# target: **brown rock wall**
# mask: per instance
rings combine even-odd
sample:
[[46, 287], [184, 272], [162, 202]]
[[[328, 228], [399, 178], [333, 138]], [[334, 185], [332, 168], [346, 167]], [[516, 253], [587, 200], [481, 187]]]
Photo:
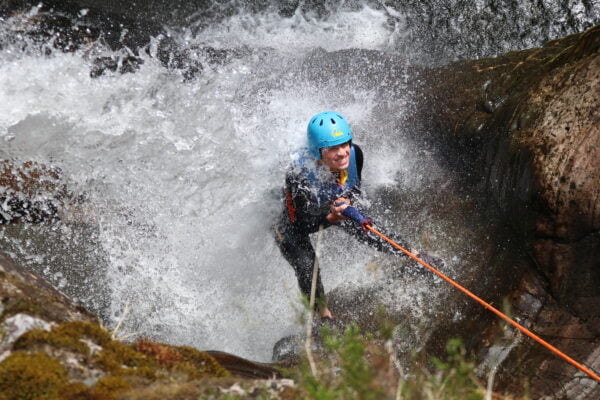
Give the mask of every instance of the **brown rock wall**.
[[[508, 53], [497, 58], [462, 62], [423, 72], [423, 85], [415, 90], [423, 96], [416, 103], [416, 118], [422, 129], [446, 145], [448, 163], [466, 176], [469, 183], [484, 184], [491, 199], [503, 213], [525, 250], [529, 265], [513, 278], [513, 288], [508, 298], [516, 317], [555, 346], [596, 371], [600, 371], [600, 216], [600, 25], [586, 32], [551, 42], [542, 48]], [[528, 339], [522, 339], [501, 367], [504, 372], [501, 382], [514, 390], [522, 389], [522, 379], [529, 379], [534, 398], [557, 399], [584, 399], [600, 397], [600, 386], [573, 367]], [[489, 294], [501, 299], [507, 292]]]

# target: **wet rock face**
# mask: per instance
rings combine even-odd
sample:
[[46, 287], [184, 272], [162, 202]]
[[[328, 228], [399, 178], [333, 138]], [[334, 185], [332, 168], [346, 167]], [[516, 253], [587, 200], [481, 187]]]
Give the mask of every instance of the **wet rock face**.
[[3, 322], [18, 315], [22, 316], [11, 323], [15, 325], [18, 320], [24, 321], [25, 325], [34, 325], [58, 323], [76, 320], [89, 321], [95, 321], [96, 318], [79, 306], [73, 303], [63, 294], [55, 289], [44, 280], [26, 270], [4, 255], [0, 253], [0, 317]]
[[[515, 141], [530, 149], [534, 155], [533, 164], [539, 184], [540, 196], [549, 208], [553, 210], [553, 219], [539, 220], [536, 229], [538, 236], [548, 236], [567, 241], [578, 240], [600, 228], [600, 199], [597, 192], [600, 187], [600, 173], [598, 166], [600, 151], [600, 57], [596, 56], [574, 66], [565, 66], [543, 80], [527, 101], [528, 108], [541, 116], [535, 121], [515, 121], [520, 126]], [[598, 40], [600, 43], [600, 31], [598, 31]]]
[[548, 290], [558, 303], [589, 324], [589, 328], [597, 335], [600, 331], [597, 320], [600, 316], [596, 307], [588, 306], [598, 303], [600, 282], [599, 236], [600, 220], [600, 170], [597, 163], [600, 158], [600, 55], [600, 27], [579, 35], [579, 39], [550, 60], [540, 57], [547, 70], [541, 78], [534, 79], [532, 85], [521, 92], [492, 118], [488, 129], [500, 129], [493, 123], [504, 122], [505, 132], [498, 134], [499, 140], [507, 144], [502, 150], [496, 150], [493, 161], [508, 160], [505, 171], [495, 171], [491, 177], [511, 183], [503, 186], [488, 183], [495, 194], [506, 202], [506, 207], [522, 210], [519, 214], [528, 213], [527, 217], [513, 223], [531, 243], [531, 253], [536, 264], [549, 284]]
[[[534, 188], [532, 192], [540, 207], [533, 218], [532, 254], [536, 264], [548, 282], [546, 303], [535, 319], [535, 329], [577, 360], [598, 371], [600, 367], [600, 351], [596, 339], [600, 333], [600, 312], [596, 306], [600, 301], [600, 210], [600, 80], [600, 28], [584, 36], [565, 57], [565, 62], [548, 73], [530, 93], [521, 109], [513, 119], [513, 144], [529, 153]], [[548, 359], [541, 364], [544, 374], [533, 380], [534, 387], [542, 394], [568, 398], [594, 398], [600, 395], [600, 389], [589, 380], [581, 379], [562, 360]], [[561, 384], [548, 385], [548, 376], [559, 376]], [[528, 353], [535, 356], [536, 350], [530, 349]]]
[[[206, 46], [188, 46], [179, 44], [168, 35], [160, 24], [153, 20], [145, 20], [136, 14], [136, 19], [130, 19], [131, 11], [115, 14], [111, 8], [94, 2], [67, 1], [63, 2], [39, 2], [17, 1], [0, 7], [0, 18], [3, 14], [12, 21], [6, 26], [14, 33], [11, 45], [34, 52], [49, 55], [56, 51], [63, 52], [85, 51], [85, 57], [91, 60], [90, 76], [94, 78], [110, 73], [136, 73], [144, 63], [144, 57], [156, 57], [166, 69], [180, 74], [185, 82], [191, 80], [203, 73], [204, 63], [211, 66], [224, 64], [243, 53], [245, 49], [217, 49]], [[29, 10], [37, 5], [36, 12]], [[153, 39], [156, 45], [149, 45]], [[85, 9], [85, 3], [90, 7]], [[108, 50], [111, 54], [105, 55]]]
[[[560, 301], [573, 308], [577, 314], [586, 320], [600, 317], [590, 304], [597, 304], [600, 299], [600, 251], [600, 170], [599, 166], [600, 154], [600, 56], [595, 56], [584, 62], [565, 67], [543, 80], [527, 102], [532, 110], [539, 110], [540, 118], [522, 128], [515, 139], [532, 152], [533, 166], [541, 200], [550, 213], [539, 213], [535, 221], [535, 241], [533, 247], [534, 257], [549, 279], [552, 292]], [[600, 333], [600, 326], [595, 326], [596, 334]], [[600, 43], [600, 30], [597, 36]]]
[[31, 162], [16, 165], [12, 162], [5, 160], [0, 160], [0, 224], [20, 222], [31, 222], [35, 223], [54, 220], [58, 218], [57, 214], [61, 204], [65, 200], [66, 190], [60, 181], [60, 171], [55, 169]]
[[[600, 25], [583, 33], [550, 42], [544, 48], [508, 53], [498, 58], [462, 62], [423, 73], [424, 85], [417, 89], [426, 94], [417, 106], [422, 129], [430, 133], [432, 139], [446, 145], [448, 164], [469, 176], [464, 181], [485, 186], [492, 202], [501, 209], [516, 235], [525, 244], [530, 263], [514, 281], [514, 289], [508, 297], [517, 315], [536, 332], [565, 352], [595, 370], [600, 370], [600, 352], [596, 338], [600, 332], [600, 311], [597, 306], [600, 300], [600, 167]], [[531, 389], [534, 394], [548, 398], [588, 399], [600, 396], [600, 387], [590, 379], [583, 379], [576, 369], [528, 340], [522, 340], [511, 353], [503, 367], [506, 379], [516, 369], [531, 377]]]

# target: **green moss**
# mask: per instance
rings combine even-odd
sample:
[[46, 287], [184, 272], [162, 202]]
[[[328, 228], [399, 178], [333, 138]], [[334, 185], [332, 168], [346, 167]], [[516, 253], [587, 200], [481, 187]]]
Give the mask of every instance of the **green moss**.
[[[177, 347], [178, 352], [183, 356], [184, 362], [176, 364], [174, 368], [187, 372], [190, 378], [199, 378], [208, 376], [219, 377], [225, 377], [230, 376], [230, 373], [217, 362], [213, 357], [206, 353], [190, 347], [185, 346]], [[195, 372], [190, 372], [189, 365], [193, 366]]]
[[2, 312], [1, 319], [5, 319], [11, 316], [21, 313], [33, 316], [45, 317], [47, 313], [42, 305], [35, 301], [27, 299], [18, 299], [15, 303], [8, 305], [4, 311]]
[[186, 382], [187, 383], [175, 382], [160, 382], [131, 392], [127, 394], [127, 400], [163, 400], [167, 399], [171, 400], [198, 399], [217, 399], [224, 398], [221, 396], [217, 397], [219, 393], [218, 389], [214, 390], [215, 396], [203, 396], [206, 391], [204, 386], [200, 387], [198, 384]]
[[[97, 362], [105, 371], [115, 375], [125, 374], [123, 373], [132, 374], [134, 371], [126, 371], [123, 366], [131, 368], [139, 368], [143, 367], [148, 368], [155, 368], [158, 364], [143, 354], [135, 350], [129, 346], [116, 341], [112, 341], [104, 346], [103, 350], [98, 357]], [[143, 370], [144, 374], [147, 374], [147, 370]]]
[[79, 336], [79, 337], [84, 336], [99, 345], [103, 346], [112, 341], [111, 334], [97, 324], [81, 321], [75, 321], [62, 324], [53, 329], [60, 333], [60, 334], [67, 335], [74, 337]]
[[81, 382], [74, 382], [62, 386], [59, 390], [59, 398], [62, 400], [89, 400], [89, 389], [86, 385]]
[[37, 329], [29, 331], [22, 335], [13, 345], [13, 349], [30, 349], [37, 346], [48, 345], [58, 348], [70, 350], [78, 353], [87, 355], [89, 352], [89, 347], [80, 340], [85, 339], [90, 340], [102, 346], [110, 342], [111, 339], [109, 334], [99, 326], [87, 322], [77, 321], [60, 324], [49, 331]]
[[[183, 382], [208, 377], [225, 377], [231, 375], [211, 355], [189, 347], [180, 347], [157, 343], [148, 340], [139, 341], [132, 345], [113, 340], [107, 332], [99, 326], [88, 322], [77, 321], [59, 324], [49, 331], [41, 330], [32, 330], [22, 335], [13, 345], [18, 354], [26, 354], [25, 351], [37, 351], [49, 346], [56, 349], [62, 349], [83, 355], [86, 364], [102, 370], [108, 375], [91, 388], [79, 383], [70, 383], [66, 381], [56, 381], [52, 393], [46, 397], [50, 399], [59, 398], [67, 400], [111, 400], [117, 398], [119, 394], [134, 388], [146, 387], [155, 382]], [[84, 341], [91, 341], [101, 347], [99, 351], [92, 353], [89, 347]], [[42, 356], [59, 366], [59, 362], [44, 355]], [[14, 399], [10, 396], [5, 398], [0, 396], [0, 400]], [[64, 370], [61, 366], [60, 370], [64, 374]]]
[[170, 371], [183, 373], [190, 379], [196, 379], [209, 376], [216, 377], [225, 377], [231, 375], [213, 357], [208, 354], [189, 347], [179, 347], [160, 344], [148, 341], [139, 341], [133, 347], [117, 342], [112, 342], [105, 346], [97, 360], [98, 365], [109, 374], [120, 376], [138, 376], [153, 381], [165, 375]]
[[118, 398], [120, 394], [131, 390], [131, 386], [127, 380], [122, 377], [108, 376], [101, 379], [89, 390], [90, 398], [96, 400], [114, 400]]
[[25, 352], [19, 351], [12, 354], [0, 364], [0, 400], [16, 400], [39, 399], [53, 400], [58, 398], [59, 388], [67, 382], [67, 375], [65, 370], [61, 364], [44, 353], [29, 354]]
[[141, 366], [136, 368], [124, 369], [122, 372], [123, 375], [134, 377], [142, 378], [150, 381], [154, 381], [158, 379], [162, 376], [165, 375], [159, 368], [151, 366]]
[[[59, 324], [50, 331], [40, 330], [32, 330], [24, 334], [14, 343], [13, 348], [17, 350], [34, 350], [47, 345], [57, 348], [69, 350], [90, 358], [89, 361], [94, 364], [108, 374], [115, 376], [137, 376], [150, 380], [156, 380], [158, 363], [154, 360], [137, 351], [130, 346], [111, 339], [110, 334], [97, 325], [80, 321]], [[91, 355], [88, 345], [81, 340], [90, 340], [103, 348], [99, 353]]]
[[39, 346], [48, 345], [58, 348], [67, 349], [79, 353], [86, 354], [88, 350], [87, 345], [79, 340], [79, 339], [68, 336], [60, 336], [55, 333], [39, 329], [35, 329], [27, 332], [17, 339], [13, 346], [15, 350], [32, 349]]
[[169, 370], [185, 373], [191, 379], [203, 378], [208, 376], [219, 377], [230, 376], [229, 372], [222, 367], [213, 357], [206, 353], [190, 347], [182, 346], [174, 346], [153, 342], [149, 340], [142, 339], [134, 343], [133, 347], [138, 351], [153, 359], [157, 363]]
[[126, 379], [121, 377], [108, 376], [101, 378], [93, 387], [88, 387], [84, 384], [79, 382], [67, 384], [60, 389], [59, 394], [61, 400], [116, 400], [123, 394], [131, 390], [132, 386]]
[[122, 373], [122, 363], [117, 359], [113, 353], [109, 352], [102, 351], [98, 357], [95, 362], [102, 370], [109, 374], [117, 375]]

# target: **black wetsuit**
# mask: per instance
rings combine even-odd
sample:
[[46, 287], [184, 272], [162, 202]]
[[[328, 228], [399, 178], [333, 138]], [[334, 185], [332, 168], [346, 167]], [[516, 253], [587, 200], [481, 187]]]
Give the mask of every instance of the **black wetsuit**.
[[[284, 194], [284, 209], [279, 221], [274, 227], [277, 241], [283, 255], [295, 270], [300, 289], [305, 296], [310, 297], [312, 278], [315, 260], [315, 252], [309, 238], [309, 234], [317, 232], [320, 226], [327, 228], [331, 226], [339, 226], [360, 241], [368, 244], [378, 250], [396, 254], [403, 254], [371, 232], [364, 231], [358, 224], [350, 220], [344, 220], [332, 225], [326, 218], [330, 212], [330, 206], [336, 199], [341, 197], [348, 198], [354, 204], [361, 194], [360, 184], [363, 161], [363, 151], [353, 143], [357, 177], [356, 184], [324, 202], [315, 200], [314, 189], [315, 183], [305, 169], [291, 166], [286, 175]], [[317, 300], [316, 305], [325, 304], [325, 295], [319, 269], [317, 280], [316, 296]], [[397, 237], [393, 239], [402, 245], [407, 246]], [[333, 180], [338, 178], [334, 173], [328, 172]], [[314, 158], [312, 162], [316, 165]]]

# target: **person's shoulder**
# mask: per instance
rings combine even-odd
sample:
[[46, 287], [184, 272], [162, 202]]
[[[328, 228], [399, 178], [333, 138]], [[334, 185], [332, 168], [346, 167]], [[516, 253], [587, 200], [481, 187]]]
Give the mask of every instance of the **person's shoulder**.
[[314, 159], [308, 151], [308, 149], [303, 149], [296, 151], [290, 155], [290, 161], [286, 169], [286, 176], [289, 178], [295, 178], [297, 179], [304, 178], [308, 175], [310, 167], [314, 163]]
[[301, 149], [296, 151], [290, 155], [290, 162], [288, 166], [288, 170], [295, 170], [298, 172], [307, 170], [311, 168], [315, 165], [315, 160], [314, 158], [307, 149]]
[[352, 143], [352, 145], [354, 149], [356, 154], [360, 154], [362, 157], [363, 152], [361, 148], [358, 144]]
[[364, 160], [362, 149], [356, 144], [353, 143], [353, 145], [355, 157], [357, 169], [358, 171], [359, 179], [361, 179], [361, 174], [363, 166]]
[[363, 156], [363, 152], [361, 148], [356, 144], [353, 143], [352, 145], [354, 149], [355, 156], [358, 161], [362, 165]]

